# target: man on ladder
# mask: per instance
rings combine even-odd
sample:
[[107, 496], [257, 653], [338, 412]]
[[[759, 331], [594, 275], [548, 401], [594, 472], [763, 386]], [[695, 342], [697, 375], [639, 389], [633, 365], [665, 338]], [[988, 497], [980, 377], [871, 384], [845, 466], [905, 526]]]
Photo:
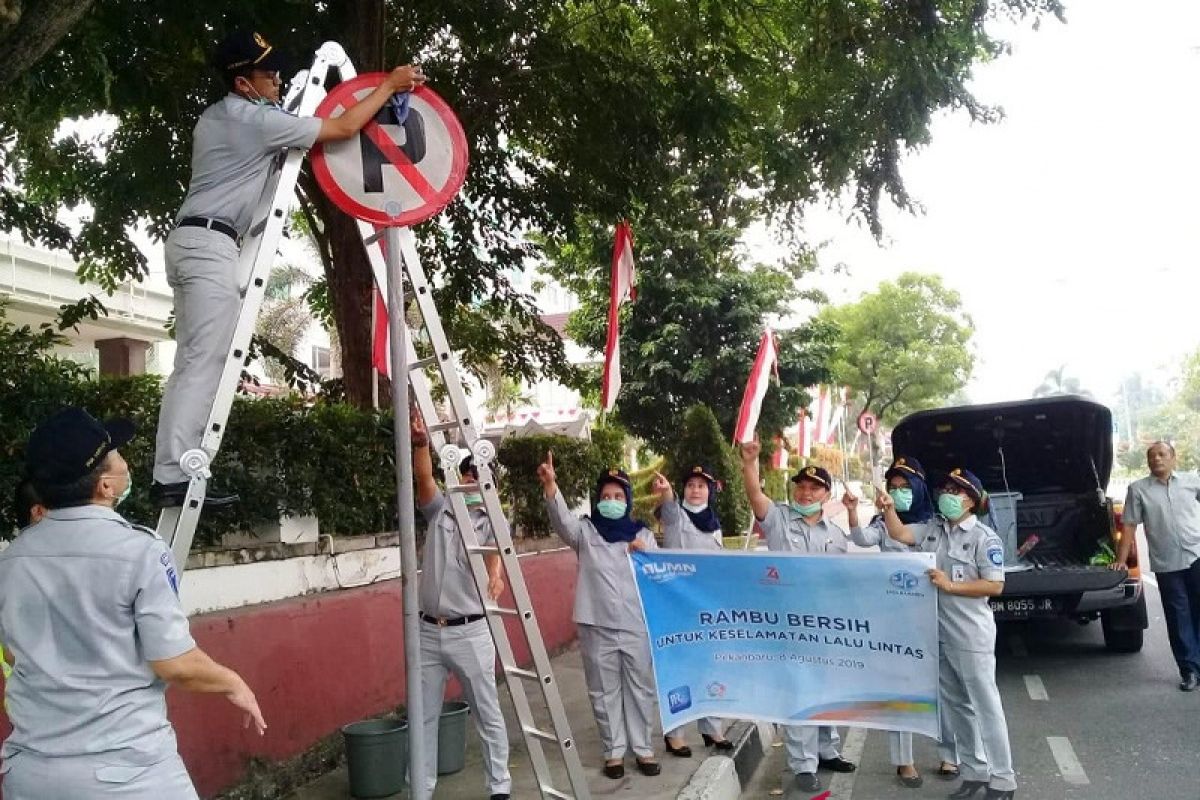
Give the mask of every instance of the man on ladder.
[[[456, 522], [447, 498], [435, 481], [428, 434], [415, 414], [412, 421], [413, 470], [418, 504], [426, 523], [419, 587], [421, 626], [420, 644], [424, 702], [424, 731], [427, 753], [425, 776], [431, 796], [436, 783], [438, 726], [448, 671], [459, 677], [481, 739], [489, 800], [509, 800], [512, 782], [508, 766], [509, 745], [505, 723], [499, 704], [495, 675], [496, 650]], [[480, 545], [495, 545], [495, 536], [478, 491], [464, 495]], [[485, 559], [489, 579], [487, 592], [494, 602], [504, 591], [499, 554], [489, 554]], [[459, 465], [461, 485], [478, 483], [478, 474], [469, 457]]]
[[[176, 351], [174, 368], [164, 393], [158, 428], [152, 495], [161, 506], [180, 506], [187, 492], [189, 478], [179, 464], [182, 453], [199, 446], [239, 315], [245, 277], [238, 274], [239, 249], [267, 183], [275, 158], [286, 148], [311, 148], [315, 143], [348, 139], [366, 125], [394, 94], [409, 91], [425, 82], [419, 66], [396, 67], [373, 93], [335, 119], [292, 116], [280, 107], [282, 56], [259, 34], [240, 30], [223, 39], [213, 54], [213, 64], [221, 73], [229, 93], [202, 113], [194, 130], [191, 183], [166, 244], [166, 274], [174, 291]], [[237, 498], [210, 493], [206, 506], [228, 505]]]

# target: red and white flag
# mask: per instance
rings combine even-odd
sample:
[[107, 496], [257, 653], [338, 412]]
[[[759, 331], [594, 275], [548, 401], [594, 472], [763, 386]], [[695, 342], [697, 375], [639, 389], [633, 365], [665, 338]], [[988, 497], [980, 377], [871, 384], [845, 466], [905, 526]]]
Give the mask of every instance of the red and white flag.
[[606, 412], [612, 409], [621, 386], [619, 340], [619, 312], [621, 304], [627, 300], [631, 302], [636, 301], [636, 281], [633, 256], [633, 242], [631, 230], [627, 221], [622, 220], [617, 224], [611, 265], [610, 288], [610, 305], [608, 317], [608, 328], [601, 391], [601, 407]]
[[776, 436], [774, 441], [775, 448], [772, 460], [772, 468], [778, 470], [788, 470], [788, 452], [785, 446], [782, 436]]
[[762, 404], [772, 372], [777, 372], [777, 350], [773, 334], [769, 328], [764, 331], [743, 397], [737, 420], [734, 436], [734, 444], [744, 443], [753, 441]]

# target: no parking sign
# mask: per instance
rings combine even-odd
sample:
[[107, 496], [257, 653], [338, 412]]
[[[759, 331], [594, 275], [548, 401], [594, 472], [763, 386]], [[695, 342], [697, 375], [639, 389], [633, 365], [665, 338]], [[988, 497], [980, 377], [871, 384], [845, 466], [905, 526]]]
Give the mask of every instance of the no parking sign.
[[[407, 114], [402, 117], [394, 103], [386, 105], [356, 136], [344, 141], [324, 143], [314, 148], [311, 161], [316, 179], [327, 196], [347, 214], [380, 226], [412, 226], [437, 214], [454, 198], [465, 180], [468, 161], [467, 141], [461, 124], [445, 101], [424, 85], [409, 93]], [[368, 73], [338, 85], [317, 108], [317, 117], [336, 118], [372, 93], [388, 75], [384, 73]]]

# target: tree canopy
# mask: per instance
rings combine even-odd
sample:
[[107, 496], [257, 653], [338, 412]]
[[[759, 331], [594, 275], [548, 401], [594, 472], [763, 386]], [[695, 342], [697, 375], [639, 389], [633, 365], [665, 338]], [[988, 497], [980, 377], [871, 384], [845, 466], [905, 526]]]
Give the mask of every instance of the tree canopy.
[[963, 312], [960, 293], [945, 286], [939, 276], [906, 272], [895, 281], [882, 283], [855, 303], [823, 309], [819, 318], [839, 328], [837, 348], [830, 366], [836, 384], [850, 386], [863, 407], [889, 423], [913, 411], [929, 407], [954, 394], [966, 384], [973, 370], [972, 320]]
[[[678, 231], [699, 238], [736, 234], [749, 218], [772, 218], [781, 234], [797, 234], [805, 203], [851, 187], [859, 214], [878, 232], [878, 207], [884, 194], [903, 207], [911, 205], [898, 169], [904, 151], [927, 142], [933, 112], [956, 107], [983, 121], [997, 116], [966, 89], [973, 65], [1005, 51], [984, 26], [994, 16], [1033, 17], [1062, 13], [1058, 0], [940, 0], [723, 3], [650, 0], [634, 3], [491, 0], [476, 2], [354, 0], [320, 3], [215, 0], [201, 4], [113, 0], [95, 4], [32, 66], [0, 86], [0, 228], [48, 245], [68, 248], [81, 262], [81, 274], [109, 287], [143, 276], [147, 263], [130, 236], [143, 221], [157, 238], [165, 235], [188, 182], [191, 130], [202, 108], [222, 93], [204, 60], [212, 44], [234, 26], [258, 27], [277, 45], [299, 55], [329, 38], [343, 43], [361, 71], [420, 59], [434, 88], [457, 110], [467, 132], [472, 160], [464, 191], [442, 216], [418, 229], [422, 253], [435, 273], [443, 319], [469, 364], [499, 363], [510, 376], [576, 379], [553, 332], [539, 323], [531, 299], [514, 290], [508, 276], [546, 256], [530, 233], [573, 245], [591, 235], [582, 221], [631, 216], [641, 230], [665, 219], [662, 191], [680, 181], [709, 224], [708, 231]], [[326, 274], [328, 303], [342, 348], [347, 397], [364, 404], [369, 397], [370, 273], [352, 224], [329, 204], [306, 175], [298, 190]], [[62, 133], [64, 120], [110, 114], [116, 127], [95, 142]], [[86, 204], [91, 210], [77, 232], [61, 223], [59, 210]]]

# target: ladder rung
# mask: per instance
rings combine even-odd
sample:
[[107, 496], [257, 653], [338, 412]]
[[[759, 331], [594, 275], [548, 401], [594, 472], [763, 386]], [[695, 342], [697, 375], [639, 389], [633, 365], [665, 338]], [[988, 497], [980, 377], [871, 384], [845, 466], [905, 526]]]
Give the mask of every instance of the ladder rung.
[[551, 787], [543, 786], [538, 786], [543, 796], [548, 796], [554, 798], [558, 798], [561, 800], [575, 800], [575, 795], [566, 794]]
[[364, 245], [369, 247], [382, 239], [386, 234], [386, 228], [382, 228], [363, 239]]
[[506, 666], [504, 669], [506, 674], [535, 682], [541, 682], [542, 678], [537, 672], [516, 667], [510, 667]]
[[520, 616], [521, 612], [517, 609], [498, 606], [488, 606], [484, 608], [486, 612], [500, 615], [515, 616]]
[[409, 362], [408, 366], [410, 371], [414, 371], [438, 364], [438, 359], [434, 356], [428, 357]]
[[492, 554], [496, 554], [498, 551], [495, 546], [481, 545], [473, 545], [466, 548], [469, 553]]
[[556, 745], [560, 744], [560, 740], [555, 734], [544, 731], [531, 725], [523, 726], [524, 733], [539, 739]]
[[443, 432], [455, 430], [459, 430], [459, 423], [454, 421], [449, 422], [442, 422], [426, 426], [429, 433]]

